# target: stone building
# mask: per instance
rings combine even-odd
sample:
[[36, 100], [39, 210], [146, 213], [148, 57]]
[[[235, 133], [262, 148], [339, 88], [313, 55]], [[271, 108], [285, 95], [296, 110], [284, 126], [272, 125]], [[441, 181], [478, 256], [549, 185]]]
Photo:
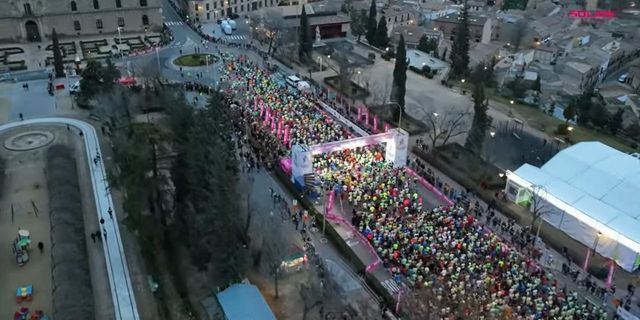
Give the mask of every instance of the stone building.
[[121, 33], [155, 31], [159, 31], [162, 26], [162, 21], [159, 0], [2, 0], [0, 4], [0, 42], [39, 42], [50, 36], [53, 29], [62, 37], [81, 36], [118, 33], [118, 27]]

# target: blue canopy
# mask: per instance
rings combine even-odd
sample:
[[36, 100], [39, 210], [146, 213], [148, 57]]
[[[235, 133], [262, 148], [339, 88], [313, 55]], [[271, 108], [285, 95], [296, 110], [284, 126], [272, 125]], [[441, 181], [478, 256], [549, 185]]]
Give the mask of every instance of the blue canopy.
[[226, 319], [231, 320], [276, 320], [275, 316], [255, 285], [239, 283], [241, 284], [235, 284], [217, 294], [218, 301], [225, 315]]

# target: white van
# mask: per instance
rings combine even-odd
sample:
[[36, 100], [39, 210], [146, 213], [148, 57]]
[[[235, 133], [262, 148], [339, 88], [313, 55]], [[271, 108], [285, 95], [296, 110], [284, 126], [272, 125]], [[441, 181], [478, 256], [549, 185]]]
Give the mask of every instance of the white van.
[[237, 29], [237, 25], [236, 21], [232, 20], [227, 20], [228, 24], [231, 26], [232, 30], [236, 30]]
[[301, 79], [296, 76], [292, 75], [286, 78], [286, 83], [290, 86], [294, 88], [297, 88], [297, 83], [301, 81]]

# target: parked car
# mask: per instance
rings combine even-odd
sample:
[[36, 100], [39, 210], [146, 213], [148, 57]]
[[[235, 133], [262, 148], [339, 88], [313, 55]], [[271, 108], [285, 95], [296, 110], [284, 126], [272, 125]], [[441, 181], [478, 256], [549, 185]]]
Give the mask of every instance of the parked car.
[[298, 77], [294, 75], [290, 75], [292, 76], [288, 76], [285, 80], [288, 85], [292, 87], [297, 89], [297, 83], [301, 81], [302, 80]]
[[621, 83], [626, 83], [628, 78], [628, 73], [627, 73], [620, 75], [620, 77], [616, 80]]
[[234, 19], [236, 19], [240, 17], [237, 13], [231, 13], [229, 16], [229, 18]]
[[72, 95], [76, 94], [80, 92], [80, 81], [77, 81], [77, 82], [70, 86], [69, 91]]

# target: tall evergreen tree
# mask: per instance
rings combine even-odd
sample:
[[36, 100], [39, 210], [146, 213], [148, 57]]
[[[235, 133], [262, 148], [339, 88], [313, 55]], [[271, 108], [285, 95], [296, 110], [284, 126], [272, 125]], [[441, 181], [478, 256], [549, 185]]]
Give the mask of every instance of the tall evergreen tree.
[[394, 102], [398, 103], [403, 113], [405, 106], [406, 82], [407, 77], [406, 73], [408, 65], [406, 54], [405, 41], [403, 35], [401, 35], [397, 48], [396, 53], [396, 57], [394, 69], [393, 74], [393, 86], [392, 86]]
[[377, 21], [376, 23], [377, 11], [376, 4], [375, 0], [371, 0], [371, 4], [370, 6], [367, 24], [367, 27], [366, 38], [370, 45], [375, 45], [376, 36], [377, 32]]
[[456, 28], [456, 33], [452, 47], [451, 56], [452, 68], [452, 72], [455, 77], [461, 78], [467, 74], [469, 62], [469, 29], [468, 6], [466, 0], [464, 3], [463, 9], [459, 16], [459, 22]]
[[57, 34], [55, 28], [52, 31], [52, 44], [53, 56], [53, 60], [55, 75], [56, 78], [60, 78], [65, 76], [62, 56], [59, 44], [59, 42]]
[[299, 58], [302, 62], [302, 60], [311, 58], [312, 46], [313, 45], [310, 32], [310, 27], [308, 19], [306, 12], [305, 6], [303, 5], [301, 14], [300, 19], [299, 42]]
[[465, 147], [475, 153], [479, 155], [482, 151], [487, 131], [491, 122], [491, 118], [487, 115], [488, 105], [484, 90], [484, 86], [480, 83], [476, 83], [474, 89], [473, 95], [474, 107], [474, 115], [471, 128], [465, 142]]
[[383, 48], [387, 46], [389, 41], [388, 35], [388, 31], [386, 23], [386, 19], [384, 15], [381, 17], [377, 26], [377, 31], [376, 36], [374, 41], [374, 45], [380, 48]]

